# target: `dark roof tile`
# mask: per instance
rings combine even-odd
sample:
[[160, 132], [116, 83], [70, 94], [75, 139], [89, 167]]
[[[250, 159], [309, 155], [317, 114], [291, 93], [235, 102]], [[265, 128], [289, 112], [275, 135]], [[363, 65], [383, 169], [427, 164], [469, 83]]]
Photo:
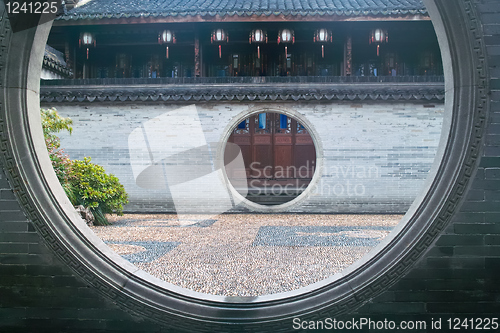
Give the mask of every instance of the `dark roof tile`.
[[66, 63], [64, 59], [64, 54], [48, 45], [45, 45], [44, 59], [45, 58], [63, 67], [65, 67]]
[[306, 16], [320, 14], [332, 14], [350, 16], [379, 15], [394, 15], [411, 13], [415, 14], [420, 13], [426, 16], [427, 12], [421, 0], [93, 0], [85, 4], [75, 8], [60, 18], [65, 20], [86, 19], [96, 19], [104, 17], [110, 17], [117, 18], [121, 17], [158, 16], [210, 15], [221, 15], [236, 14], [242, 16], [253, 15], [290, 14]]
[[53, 72], [59, 73], [64, 77], [72, 77], [71, 69], [67, 65], [64, 59], [64, 54], [61, 52], [53, 48], [48, 45], [45, 45], [45, 49], [43, 61], [43, 67], [48, 69]]

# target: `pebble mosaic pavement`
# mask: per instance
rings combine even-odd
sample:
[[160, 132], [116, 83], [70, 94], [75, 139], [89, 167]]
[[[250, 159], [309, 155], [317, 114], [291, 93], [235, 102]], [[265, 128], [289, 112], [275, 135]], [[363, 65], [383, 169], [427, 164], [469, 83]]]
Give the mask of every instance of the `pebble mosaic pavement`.
[[279, 214], [268, 215], [258, 214], [227, 214], [214, 217], [190, 216], [179, 221], [176, 215], [157, 214], [153, 215], [138, 215], [129, 214], [122, 216], [110, 216], [112, 226], [91, 227], [95, 234], [117, 253], [144, 271], [167, 282], [195, 291], [219, 296], [257, 296], [279, 293], [298, 289], [322, 280], [340, 272], [365, 255], [385, 237], [401, 219], [402, 215], [351, 215], [347, 214], [333, 215]]

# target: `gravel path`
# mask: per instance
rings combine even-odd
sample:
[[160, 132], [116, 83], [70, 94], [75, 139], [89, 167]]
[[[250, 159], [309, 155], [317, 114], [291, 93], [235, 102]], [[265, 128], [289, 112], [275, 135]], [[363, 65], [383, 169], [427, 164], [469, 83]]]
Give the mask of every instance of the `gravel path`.
[[116, 252], [143, 270], [156, 277], [179, 286], [199, 292], [224, 296], [256, 296], [291, 291], [319, 281], [340, 272], [360, 258], [383, 239], [399, 221], [403, 215], [312, 215], [294, 214], [272, 215], [250, 214], [230, 214], [207, 218], [203, 216], [191, 215], [177, 221], [177, 215], [142, 215], [131, 214], [118, 217], [111, 215], [112, 226], [92, 227], [93, 231]]

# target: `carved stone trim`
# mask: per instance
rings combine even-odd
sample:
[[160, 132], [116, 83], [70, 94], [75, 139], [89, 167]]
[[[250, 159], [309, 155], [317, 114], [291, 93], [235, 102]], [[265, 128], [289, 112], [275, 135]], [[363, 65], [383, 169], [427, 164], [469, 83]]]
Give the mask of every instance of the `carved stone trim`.
[[44, 103], [99, 102], [152, 101], [184, 101], [188, 102], [231, 101], [237, 100], [242, 101], [273, 101], [277, 99], [284, 100], [328, 100], [369, 101], [380, 100], [385, 101], [389, 100], [396, 101], [443, 101], [445, 96], [444, 84], [440, 83], [382, 83], [378, 84], [360, 83], [350, 84], [287, 84], [283, 85], [269, 84], [253, 85], [249, 84], [199, 85], [185, 85], [136, 87], [118, 86], [99, 87], [79, 86], [48, 86], [42, 87], [40, 101]]
[[[407, 223], [402, 226], [400, 232], [374, 257], [351, 268], [340, 277], [324, 281], [315, 290], [290, 292], [282, 295], [251, 298], [224, 298], [194, 293], [153, 279], [114, 254], [82, 225], [57, 182], [44, 149], [38, 110], [38, 80], [43, 54], [43, 46], [48, 34], [48, 25], [12, 34], [4, 14], [0, 23], [0, 160], [19, 201], [40, 235], [56, 256], [96, 290], [117, 304], [137, 315], [154, 320], [173, 330], [220, 332], [282, 332], [289, 331], [294, 317], [309, 320], [323, 319], [351, 311], [385, 290], [402, 276], [415, 264], [456, 212], [477, 166], [488, 109], [489, 78], [481, 29], [473, 3], [468, 0], [426, 0], [427, 8], [433, 18], [444, 55], [445, 67], [454, 69], [446, 77], [446, 107], [449, 111], [448, 121], [454, 125], [447, 132], [447, 141], [441, 145], [441, 160], [433, 171], [436, 176], [427, 186], [428, 191], [420, 197], [410, 211]], [[288, 97], [281, 95], [274, 99]]]

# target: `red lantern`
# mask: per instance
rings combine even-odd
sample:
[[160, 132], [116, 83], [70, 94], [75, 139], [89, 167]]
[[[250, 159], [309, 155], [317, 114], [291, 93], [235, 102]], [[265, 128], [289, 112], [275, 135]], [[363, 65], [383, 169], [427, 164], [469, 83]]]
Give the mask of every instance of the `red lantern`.
[[[287, 44], [288, 43], [292, 43], [293, 45], [295, 41], [294, 32], [295, 31], [288, 29], [284, 29], [279, 31], [277, 42], [278, 44], [283, 43]], [[287, 58], [287, 46], [285, 46], [285, 58]]]
[[221, 58], [221, 44], [225, 42], [228, 42], [228, 34], [222, 29], [217, 29], [213, 31], [211, 37], [211, 43], [215, 43], [214, 42], [219, 44], [219, 58]]
[[289, 29], [282, 29], [284, 30], [280, 30], [278, 36], [278, 40], [277, 42], [278, 44], [283, 43], [289, 43], [291, 42], [293, 44], [295, 42], [294, 31]]
[[[267, 43], [268, 41], [267, 33], [264, 31], [260, 29], [255, 29], [257, 30], [254, 30], [250, 33], [249, 40], [250, 43], [263, 43], [263, 42]], [[257, 46], [257, 53], [259, 60], [260, 58], [260, 46]]]
[[322, 46], [322, 56], [324, 59], [324, 43], [331, 42], [333, 41], [333, 36], [331, 30], [330, 30], [323, 28], [318, 30], [317, 30], [314, 35], [313, 41], [322, 43], [321, 48]]
[[169, 30], [164, 30], [159, 34], [158, 38], [159, 44], [173, 43], [177, 43], [176, 42], [175, 34], [173, 33]]
[[[161, 44], [174, 44], [176, 43], [176, 38], [174, 33], [169, 30], [164, 30], [158, 34], [158, 42], [161, 46]], [[169, 59], [169, 46], [167, 45], [166, 48], [166, 58]]]
[[95, 37], [92, 33], [86, 32], [85, 32], [80, 35], [79, 44], [81, 48], [82, 44], [85, 48], [86, 46], [86, 57], [88, 60], [89, 56], [89, 49], [90, 47], [94, 47], [96, 46], [96, 42]]
[[379, 54], [380, 44], [389, 42], [388, 41], [388, 35], [387, 30], [378, 28], [377, 29], [373, 29], [370, 34], [369, 42], [370, 44], [374, 43], [377, 44], [377, 56], [379, 56]]

